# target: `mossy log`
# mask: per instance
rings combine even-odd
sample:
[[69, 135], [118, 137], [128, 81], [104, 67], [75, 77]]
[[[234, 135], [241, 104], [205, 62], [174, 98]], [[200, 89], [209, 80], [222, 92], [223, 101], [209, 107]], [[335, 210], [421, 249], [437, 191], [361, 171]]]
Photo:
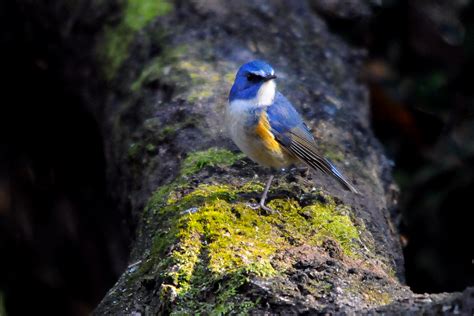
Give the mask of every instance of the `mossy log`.
[[[98, 110], [107, 118], [103, 122], [110, 188], [122, 208], [128, 207], [137, 226], [129, 267], [97, 308], [96, 315], [109, 314], [242, 314], [253, 313], [286, 314], [332, 312], [366, 312], [414, 299], [413, 293], [403, 285], [403, 259], [397, 230], [394, 224], [397, 191], [391, 177], [391, 164], [370, 129], [368, 91], [359, 76], [366, 51], [352, 47], [339, 37], [331, 33], [324, 21], [305, 2], [205, 1], [147, 1], [121, 2], [121, 14], [104, 28], [97, 41], [96, 56], [109, 88], [105, 108]], [[268, 172], [241, 155], [226, 135], [223, 116], [228, 94], [235, 72], [241, 64], [255, 58], [265, 59], [274, 66], [279, 76], [278, 87], [302, 113], [316, 138], [321, 152], [334, 161], [353, 182], [361, 194], [348, 193], [322, 174], [293, 171], [279, 175], [270, 192], [268, 204], [280, 214], [265, 214], [247, 206], [258, 199]], [[433, 298], [433, 302], [441, 302], [443, 298]]]

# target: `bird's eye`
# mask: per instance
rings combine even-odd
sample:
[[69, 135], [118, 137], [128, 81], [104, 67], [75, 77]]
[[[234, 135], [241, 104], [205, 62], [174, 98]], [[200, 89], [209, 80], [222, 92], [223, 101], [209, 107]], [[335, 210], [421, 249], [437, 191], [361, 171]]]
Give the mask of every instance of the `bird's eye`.
[[259, 80], [259, 76], [250, 73], [250, 74], [247, 75], [247, 80], [251, 82], [255, 82]]

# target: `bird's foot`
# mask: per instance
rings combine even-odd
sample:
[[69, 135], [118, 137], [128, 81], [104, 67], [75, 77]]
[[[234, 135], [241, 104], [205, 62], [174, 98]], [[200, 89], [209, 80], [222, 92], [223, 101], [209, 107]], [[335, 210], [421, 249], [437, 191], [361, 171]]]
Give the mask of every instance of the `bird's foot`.
[[280, 212], [269, 207], [262, 203], [247, 203], [247, 206], [252, 209], [255, 210], [261, 209], [266, 212], [264, 213], [271, 214], [280, 214]]
[[271, 208], [262, 203], [261, 204], [260, 202], [259, 207], [263, 210], [268, 214], [279, 214], [281, 213], [277, 210], [274, 210]]
[[260, 208], [260, 205], [257, 203], [246, 203], [246, 206], [254, 210], [256, 210]]

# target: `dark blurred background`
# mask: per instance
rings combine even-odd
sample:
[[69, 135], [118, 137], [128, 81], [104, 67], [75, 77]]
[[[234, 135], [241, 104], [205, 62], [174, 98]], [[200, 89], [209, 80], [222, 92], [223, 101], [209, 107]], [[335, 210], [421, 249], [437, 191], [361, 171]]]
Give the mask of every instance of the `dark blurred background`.
[[[77, 23], [68, 28], [71, 12], [64, 12], [63, 21], [41, 9], [43, 3], [4, 1], [0, 3], [0, 68], [3, 79], [0, 120], [0, 314], [22, 315], [30, 312], [66, 315], [84, 315], [90, 313], [125, 268], [132, 229], [107, 193], [104, 151], [96, 116], [91, 114], [76, 88], [89, 85], [97, 89], [102, 85], [94, 74], [93, 43], [87, 40], [101, 30], [103, 17], [98, 16], [90, 23]], [[361, 77], [370, 86], [373, 128], [394, 163], [394, 175], [400, 188], [400, 215], [398, 219], [406, 262], [406, 283], [416, 292], [460, 291], [474, 283], [474, 246], [471, 196], [474, 192], [474, 93], [473, 85], [474, 57], [474, 5], [468, 0], [438, 1], [375, 1], [370, 5], [358, 8], [356, 0], [344, 2], [344, 10], [330, 4], [339, 1], [313, 1], [313, 9], [324, 16], [334, 33], [346, 38], [352, 45], [368, 48], [368, 59]], [[65, 8], [58, 3], [58, 11]]]
[[89, 20], [76, 23], [67, 3], [51, 1], [0, 1], [0, 73], [2, 77], [0, 116], [0, 303], [0, 316], [6, 311], [6, 315], [89, 315], [125, 268], [129, 250], [129, 228], [107, 194], [105, 160], [101, 134], [95, 117], [84, 102], [83, 90], [92, 91], [99, 87], [93, 68], [93, 35], [102, 29], [97, 22], [104, 19], [92, 12], [87, 15]]

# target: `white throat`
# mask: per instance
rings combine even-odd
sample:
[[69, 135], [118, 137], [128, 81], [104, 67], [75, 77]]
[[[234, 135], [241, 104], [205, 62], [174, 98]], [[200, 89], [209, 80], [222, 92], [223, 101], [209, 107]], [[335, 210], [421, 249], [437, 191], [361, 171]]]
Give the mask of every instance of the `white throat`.
[[263, 83], [258, 91], [256, 98], [256, 104], [259, 105], [264, 106], [272, 104], [275, 96], [276, 90], [276, 85], [273, 79], [272, 79]]

